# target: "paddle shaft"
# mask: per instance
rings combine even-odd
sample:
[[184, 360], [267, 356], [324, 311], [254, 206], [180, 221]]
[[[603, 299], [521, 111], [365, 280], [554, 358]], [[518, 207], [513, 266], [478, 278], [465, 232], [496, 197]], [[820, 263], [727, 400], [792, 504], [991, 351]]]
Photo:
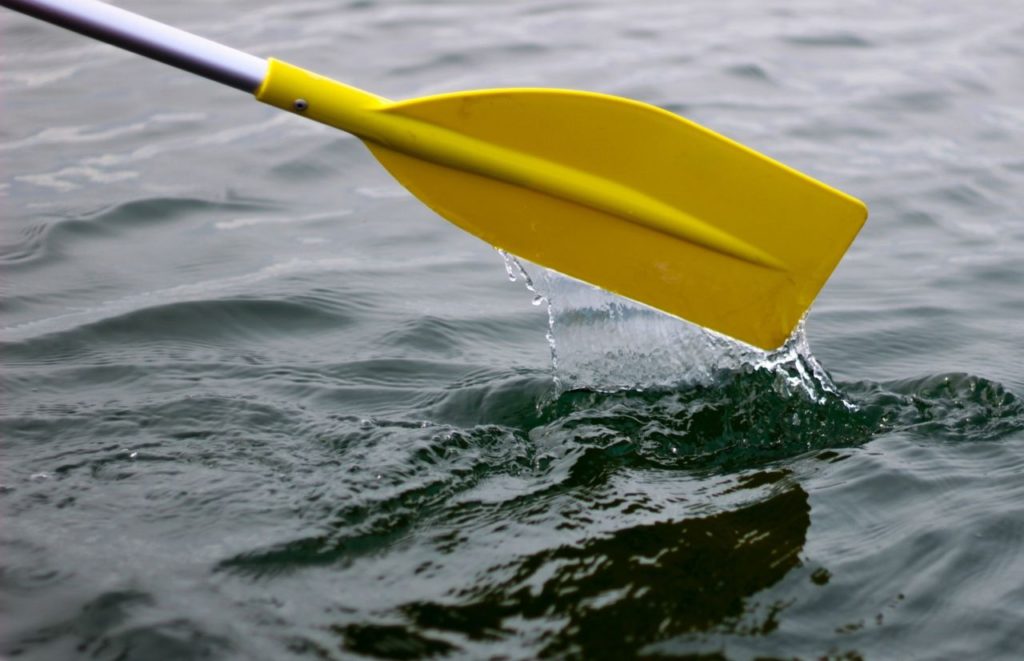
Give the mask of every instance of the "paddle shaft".
[[97, 0], [0, 0], [1, 5], [42, 20], [249, 93], [255, 92], [265, 78], [268, 61]]

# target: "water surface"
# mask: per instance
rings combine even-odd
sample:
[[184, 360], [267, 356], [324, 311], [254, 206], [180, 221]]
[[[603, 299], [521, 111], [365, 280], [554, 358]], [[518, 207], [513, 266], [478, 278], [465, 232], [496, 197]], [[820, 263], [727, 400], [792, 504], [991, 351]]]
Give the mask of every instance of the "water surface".
[[244, 95], [7, 13], [0, 14], [0, 127], [2, 434], [0, 556], [0, 653], [11, 658], [185, 659], [586, 657], [1017, 658], [1024, 628], [1024, 295], [1024, 82], [1024, 14], [1008, 3], [903, 2], [430, 2], [134, 2], [122, 5], [260, 55], [275, 55], [393, 98], [479, 87], [544, 86], [587, 89], [640, 99], [685, 115], [865, 199], [873, 214], [791, 344], [770, 357], [526, 264], [535, 291], [490, 248], [434, 216], [389, 179], [356, 139], [249, 102]]

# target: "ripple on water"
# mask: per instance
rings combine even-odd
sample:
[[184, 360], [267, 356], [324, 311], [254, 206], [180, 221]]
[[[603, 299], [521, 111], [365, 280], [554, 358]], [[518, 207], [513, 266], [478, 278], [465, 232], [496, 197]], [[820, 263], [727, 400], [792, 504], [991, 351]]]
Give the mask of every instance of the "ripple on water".
[[297, 297], [292, 300], [246, 298], [181, 301], [142, 308], [60, 332], [47, 334], [21, 341], [0, 343], [10, 364], [66, 364], [70, 361], [88, 359], [110, 362], [110, 357], [149, 350], [147, 362], [152, 360], [160, 346], [172, 347], [180, 353], [188, 348], [238, 347], [249, 342], [336, 331], [355, 322], [342, 305]]
[[99, 211], [77, 217], [59, 218], [47, 223], [30, 225], [22, 231], [22, 236], [15, 242], [0, 246], [0, 265], [10, 267], [38, 266], [60, 260], [72, 246], [87, 240], [111, 240], [114, 235], [135, 231], [147, 231], [154, 224], [183, 221], [201, 216], [264, 210], [269, 207], [268, 202], [242, 199], [221, 201], [183, 197], [149, 197], [121, 203]]
[[[379, 630], [371, 640], [364, 636], [366, 624], [340, 627], [347, 649], [378, 654], [397, 638], [452, 634], [475, 642], [518, 635], [541, 642], [537, 651], [541, 656], [580, 655], [632, 656], [647, 645], [688, 632], [705, 630], [728, 621], [734, 627], [744, 614], [745, 599], [778, 581], [797, 564], [810, 522], [807, 493], [794, 486], [751, 505], [705, 517], [637, 525], [575, 544], [549, 549], [489, 569], [474, 580], [474, 584], [452, 594], [444, 601], [411, 601], [399, 609], [409, 624], [391, 631]], [[739, 626], [754, 630], [772, 628], [770, 609], [759, 622], [755, 617]]]
[[234, 647], [227, 638], [206, 632], [198, 622], [184, 617], [166, 617], [156, 607], [156, 600], [149, 594], [136, 591], [115, 591], [104, 593], [81, 606], [79, 610], [62, 621], [38, 630], [9, 650], [11, 654], [19, 656], [29, 650], [45, 649], [52, 658], [70, 658], [83, 655], [97, 659], [154, 658], [171, 659], [216, 658], [232, 652]]
[[[903, 461], [919, 461], [913, 471], [888, 462], [870, 470], [860, 449], [875, 438], [993, 441], [1024, 430], [1024, 410], [1019, 399], [995, 383], [964, 375], [824, 388], [807, 365], [777, 364], [717, 370], [711, 381], [640, 390], [557, 390], [545, 376], [476, 368], [417, 404], [393, 402], [392, 414], [375, 417], [320, 406], [255, 389], [248, 397], [152, 392], [128, 407], [107, 401], [83, 408], [25, 410], [3, 425], [23, 442], [10, 446], [17, 468], [3, 497], [18, 521], [44, 521], [80, 539], [77, 554], [101, 547], [103, 531], [122, 528], [126, 566], [138, 566], [136, 555], [186, 571], [212, 572], [216, 583], [240, 594], [269, 591], [300, 609], [276, 625], [289, 650], [319, 649], [327, 639], [353, 653], [381, 654], [397, 649], [485, 655], [516, 639], [534, 654], [591, 654], [610, 645], [626, 656], [656, 644], [667, 650], [707, 650], [702, 637], [711, 632], [734, 649], [786, 626], [787, 618], [820, 594], [846, 590], [836, 626], [855, 625], [857, 612], [924, 620], [949, 611], [949, 604], [926, 605], [909, 597], [892, 613], [872, 600], [889, 593], [882, 584], [848, 583], [865, 572], [829, 555], [847, 547], [857, 563], [877, 552], [934, 580], [989, 547], [940, 544], [941, 524], [927, 519], [908, 527], [920, 499], [958, 491], [956, 480], [977, 480], [961, 466], [946, 467], [919, 455], [928, 445], [904, 441]], [[147, 645], [166, 638], [213, 649], [220, 644], [223, 628], [200, 627], [173, 608], [155, 625], [118, 624], [117, 634], [83, 633], [77, 625], [52, 623], [19, 639], [27, 649], [57, 649], [50, 645]], [[850, 536], [827, 540], [826, 569], [806, 561], [809, 493], [790, 473], [796, 457], [832, 467], [824, 475], [852, 491], [814, 510]], [[380, 382], [402, 388], [403, 361], [395, 361], [390, 371], [372, 362], [335, 367], [317, 379], [358, 392]], [[994, 544], [1010, 543], [1020, 531], [1005, 530], [1005, 516], [987, 516], [966, 490], [963, 498], [946, 499], [945, 521], [976, 520], [968, 534], [999, 535]], [[151, 503], [142, 519], [116, 506], [135, 498]], [[1002, 594], [988, 613], [1004, 624], [1011, 594]], [[1014, 565], [1009, 560], [979, 579], [995, 580]], [[273, 617], [276, 607], [251, 605], [258, 618]], [[132, 602], [138, 616], [165, 606]], [[891, 502], [886, 519], [876, 515], [879, 501]], [[76, 513], [105, 511], [106, 523]], [[77, 576], [60, 580], [60, 590], [85, 580]], [[216, 597], [193, 593], [190, 599], [210, 605]], [[916, 594], [903, 572], [905, 595]]]

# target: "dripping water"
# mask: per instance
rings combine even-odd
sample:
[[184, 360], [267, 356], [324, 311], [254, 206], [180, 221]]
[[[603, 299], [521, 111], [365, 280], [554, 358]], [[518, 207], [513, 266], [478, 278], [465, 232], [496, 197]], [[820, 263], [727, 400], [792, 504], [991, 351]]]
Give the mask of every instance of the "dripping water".
[[638, 391], [684, 385], [709, 385], [719, 380], [724, 372], [762, 371], [775, 375], [779, 390], [787, 394], [798, 394], [817, 404], [834, 398], [853, 411], [857, 405], [845, 398], [810, 350], [803, 319], [784, 345], [774, 351], [765, 351], [547, 269], [542, 270], [543, 278], [535, 281], [521, 260], [500, 250], [510, 282], [521, 281], [532, 296], [534, 305], [546, 304], [548, 317], [547, 340], [551, 351], [552, 371], [557, 392], [580, 389], [608, 392], [627, 390]]
[[550, 350], [552, 370], [552, 377], [557, 392], [563, 388], [558, 369], [559, 363], [557, 346], [555, 334], [555, 321], [554, 310], [551, 300], [551, 296], [540, 293], [534, 284], [532, 278], [517, 258], [504, 250], [498, 249], [499, 254], [503, 257], [507, 276], [511, 282], [516, 282], [521, 279], [528, 292], [533, 295], [532, 304], [536, 306], [543, 304], [547, 307], [548, 326], [545, 334]]

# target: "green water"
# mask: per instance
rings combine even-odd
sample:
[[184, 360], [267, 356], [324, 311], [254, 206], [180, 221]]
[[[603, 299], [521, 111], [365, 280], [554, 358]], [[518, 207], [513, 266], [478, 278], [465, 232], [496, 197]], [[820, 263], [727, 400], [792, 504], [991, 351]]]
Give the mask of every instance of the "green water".
[[0, 14], [0, 331], [2, 446], [0, 470], [0, 655], [11, 659], [686, 658], [1017, 659], [1024, 644], [1024, 204], [1024, 15], [1015, 2], [642, 2], [161, 2], [137, 0], [122, 5], [261, 55], [281, 57], [393, 98], [460, 89], [513, 85], [583, 88], [641, 99], [684, 114], [865, 199], [873, 215], [791, 343], [775, 355], [762, 354], [529, 265], [503, 267], [501, 255], [431, 214], [394, 184], [355, 139], [260, 106], [234, 92], [9, 14]]

